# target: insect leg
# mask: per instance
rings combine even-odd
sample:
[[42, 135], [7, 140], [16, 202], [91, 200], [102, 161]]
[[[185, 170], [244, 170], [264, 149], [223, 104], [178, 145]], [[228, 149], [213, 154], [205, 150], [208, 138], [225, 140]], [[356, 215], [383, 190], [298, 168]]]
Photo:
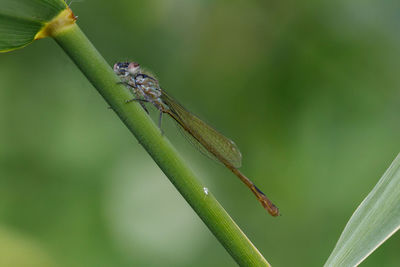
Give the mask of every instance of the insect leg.
[[125, 102], [125, 103], [129, 103], [135, 101], [139, 102], [142, 107], [146, 112], [148, 115], [149, 113], [149, 112], [143, 102], [147, 102], [146, 103], [150, 101], [143, 99], [134, 98], [126, 101]]
[[150, 102], [148, 100], [144, 99], [137, 98], [133, 98], [133, 99], [126, 100], [125, 103], [129, 103], [135, 101], [137, 101], [141, 103], [143, 102], [147, 102], [145, 103]]
[[131, 89], [134, 89], [136, 87], [134, 86], [127, 81], [120, 81], [116, 83], [118, 84], [122, 84]]
[[147, 114], [149, 114], [149, 112], [143, 102], [144, 101], [139, 101], [140, 104]]
[[163, 112], [161, 108], [160, 110], [159, 108], [160, 112], [158, 124], [160, 130], [162, 135], [164, 135], [164, 133], [161, 127], [162, 119]]

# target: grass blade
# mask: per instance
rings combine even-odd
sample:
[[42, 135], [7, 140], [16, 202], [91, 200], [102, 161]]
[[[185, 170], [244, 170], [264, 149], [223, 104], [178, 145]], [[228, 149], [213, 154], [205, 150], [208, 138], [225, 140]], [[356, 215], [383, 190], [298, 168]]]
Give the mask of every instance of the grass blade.
[[355, 266], [359, 264], [400, 228], [400, 154], [399, 154], [373, 189], [359, 206], [350, 219], [340, 237], [332, 253], [325, 264], [325, 266]]

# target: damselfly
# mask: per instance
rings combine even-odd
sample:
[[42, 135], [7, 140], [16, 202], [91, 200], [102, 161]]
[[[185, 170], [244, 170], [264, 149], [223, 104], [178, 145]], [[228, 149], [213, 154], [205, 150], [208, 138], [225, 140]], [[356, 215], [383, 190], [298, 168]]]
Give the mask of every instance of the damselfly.
[[154, 77], [142, 72], [138, 63], [132, 62], [119, 62], [114, 65], [114, 71], [121, 79], [122, 83], [126, 85], [136, 97], [127, 101], [128, 102], [136, 101], [140, 103], [147, 113], [146, 107], [144, 103], [148, 102], [154, 105], [160, 111], [159, 120], [159, 126], [161, 130], [162, 113], [168, 114], [191, 136], [191, 140], [199, 145], [198, 147], [212, 157], [218, 160], [234, 173], [255, 195], [264, 208], [273, 216], [279, 215], [279, 210], [249, 179], [238, 170], [241, 165], [241, 154], [235, 143], [221, 134], [184, 108], [164, 91], [160, 87], [158, 82]]

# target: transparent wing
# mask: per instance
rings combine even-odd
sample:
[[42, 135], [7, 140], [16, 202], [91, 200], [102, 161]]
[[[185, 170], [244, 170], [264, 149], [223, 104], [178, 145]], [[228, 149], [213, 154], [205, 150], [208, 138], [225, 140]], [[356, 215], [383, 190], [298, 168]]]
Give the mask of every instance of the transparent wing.
[[177, 122], [175, 120], [175, 124], [178, 129], [178, 130], [186, 140], [195, 147], [199, 151], [204, 155], [209, 158], [215, 162], [219, 164], [222, 164], [222, 162], [221, 162], [202, 145], [188, 132]]
[[171, 115], [180, 126], [188, 133], [187, 136], [191, 143], [198, 147], [200, 151], [212, 158], [215, 158], [223, 163], [226, 163], [238, 169], [241, 165], [241, 154], [235, 143], [221, 134], [184, 108], [172, 98], [163, 91], [161, 97], [163, 101], [170, 109], [165, 111]]

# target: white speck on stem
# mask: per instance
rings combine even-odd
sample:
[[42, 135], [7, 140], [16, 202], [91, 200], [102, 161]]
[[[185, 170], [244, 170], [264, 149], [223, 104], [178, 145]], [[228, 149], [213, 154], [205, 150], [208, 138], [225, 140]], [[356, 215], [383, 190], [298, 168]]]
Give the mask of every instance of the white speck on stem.
[[207, 194], [208, 196], [209, 190], [207, 187], [203, 187], [203, 190], [206, 196]]

